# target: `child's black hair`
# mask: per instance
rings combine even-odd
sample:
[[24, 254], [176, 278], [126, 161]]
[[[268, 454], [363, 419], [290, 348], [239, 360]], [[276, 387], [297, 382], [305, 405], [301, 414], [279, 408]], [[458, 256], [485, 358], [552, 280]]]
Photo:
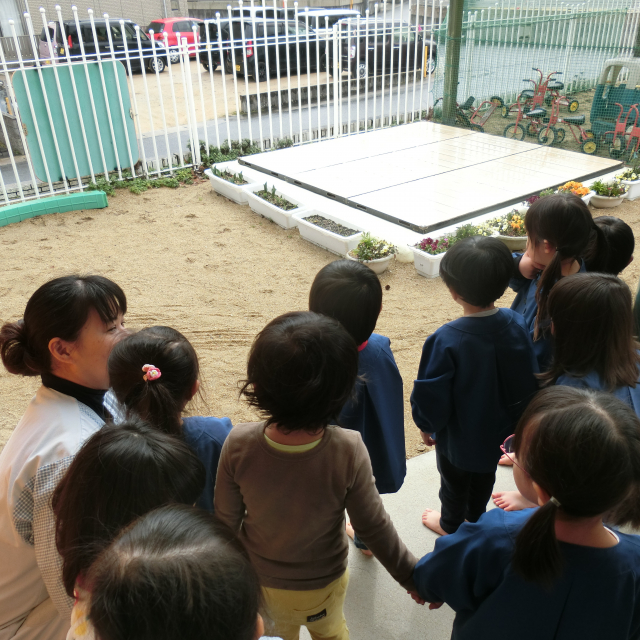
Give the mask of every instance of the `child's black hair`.
[[67, 592], [71, 597], [77, 577], [86, 572], [97, 555], [113, 538], [119, 530], [139, 516], [159, 506], [171, 503], [194, 504], [204, 487], [205, 479], [204, 467], [194, 452], [178, 438], [164, 433], [140, 420], [130, 420], [117, 425], [107, 424], [87, 440], [74, 458], [68, 470], [58, 484], [52, 496], [52, 505], [56, 518], [56, 546], [63, 560], [63, 581]]
[[596, 225], [601, 229], [606, 240], [607, 248], [606, 260], [587, 258], [586, 263], [587, 271], [597, 271], [617, 276], [621, 272], [627, 267], [634, 253], [635, 241], [633, 231], [627, 223], [615, 216], [600, 216], [593, 219]]
[[313, 282], [309, 296], [309, 310], [335, 318], [347, 329], [358, 345], [364, 343], [374, 331], [382, 304], [382, 287], [376, 274], [366, 265], [350, 260], [337, 260], [320, 269]]
[[525, 411], [516, 428], [514, 447], [518, 462], [541, 488], [558, 502], [560, 506], [551, 501], [535, 510], [517, 536], [513, 561], [514, 569], [527, 580], [549, 585], [562, 573], [562, 557], [555, 531], [555, 521], [558, 510], [571, 519], [590, 518], [606, 514], [607, 521], [618, 525], [629, 524], [637, 527], [640, 523], [640, 420], [628, 405], [611, 394], [562, 386], [554, 386], [539, 392]]
[[496, 238], [473, 236], [457, 241], [445, 254], [440, 265], [440, 275], [448, 288], [452, 289], [468, 304], [479, 307], [487, 307], [503, 295], [513, 274], [514, 269], [512, 256], [506, 245]]
[[640, 346], [633, 336], [634, 331], [631, 292], [625, 283], [613, 275], [593, 273], [578, 273], [561, 279], [550, 292], [548, 308], [554, 329], [554, 354], [550, 370], [540, 375], [541, 379], [549, 384], [555, 382], [559, 376], [567, 373], [582, 377], [596, 370], [610, 392], [621, 386], [635, 387], [639, 377], [640, 356], [638, 352]]
[[51, 280], [42, 285], [32, 294], [25, 308], [23, 320], [5, 323], [0, 330], [0, 355], [6, 369], [11, 373], [26, 376], [34, 376], [51, 371], [51, 357], [48, 343], [55, 337], [72, 343], [77, 339], [91, 311], [95, 310], [102, 321], [107, 324], [116, 320], [119, 314], [125, 314], [127, 309], [126, 296], [120, 287], [109, 279], [95, 275], [68, 275]]
[[193, 507], [166, 506], [144, 515], [121, 533], [93, 564], [88, 575], [91, 594], [89, 618], [100, 640], [172, 640], [180, 639], [253, 640], [256, 634], [260, 596], [258, 579], [245, 551], [229, 530], [212, 515]]
[[247, 378], [243, 383], [241, 391], [251, 406], [257, 407], [265, 418], [267, 425], [276, 424], [285, 431], [303, 430], [312, 433], [316, 433], [339, 415], [343, 406], [352, 393], [358, 370], [358, 353], [355, 341], [337, 320], [312, 312], [292, 312], [280, 316], [270, 322], [257, 336], [251, 348], [247, 368]]
[[[108, 363], [110, 385], [119, 403], [125, 408], [127, 415], [136, 414], [167, 433], [181, 434], [181, 412], [191, 397], [199, 375], [199, 365], [197, 355], [189, 341], [179, 332], [169, 327], [153, 326], [142, 330], [125, 338], [116, 344], [110, 355]], [[144, 380], [145, 373], [141, 368], [146, 364], [150, 364], [160, 369], [161, 375], [158, 379]]]
[[544, 197], [533, 203], [526, 213], [524, 223], [530, 243], [539, 244], [546, 240], [556, 251], [553, 258], [543, 271], [538, 281], [536, 295], [538, 306], [534, 330], [534, 339], [538, 339], [546, 328], [548, 317], [548, 296], [553, 286], [562, 276], [562, 261], [583, 258], [596, 266], [598, 271], [608, 261], [608, 248], [603, 231], [595, 224], [587, 206], [581, 198], [571, 193], [562, 193]]

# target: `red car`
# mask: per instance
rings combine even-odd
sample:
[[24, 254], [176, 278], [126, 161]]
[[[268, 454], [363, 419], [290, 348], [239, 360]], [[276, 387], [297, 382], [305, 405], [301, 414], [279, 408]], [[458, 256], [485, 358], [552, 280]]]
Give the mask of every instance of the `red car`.
[[[194, 18], [181, 17], [171, 18], [157, 19], [150, 23], [146, 30], [147, 34], [151, 37], [150, 30], [153, 30], [153, 39], [163, 42], [166, 32], [169, 49], [169, 57], [172, 64], [176, 64], [179, 60], [177, 48], [178, 44], [178, 34], [180, 34], [180, 40], [186, 38], [190, 54], [190, 57], [195, 57], [199, 40], [200, 26], [204, 21]], [[196, 31], [195, 36], [193, 29], [195, 25]]]

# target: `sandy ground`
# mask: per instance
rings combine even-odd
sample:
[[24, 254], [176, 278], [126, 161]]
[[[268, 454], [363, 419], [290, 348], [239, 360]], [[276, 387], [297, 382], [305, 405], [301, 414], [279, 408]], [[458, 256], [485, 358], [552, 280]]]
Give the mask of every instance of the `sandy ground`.
[[[207, 405], [194, 407], [197, 414], [229, 416], [234, 423], [253, 419], [255, 415], [238, 396], [238, 382], [244, 376], [247, 353], [254, 336], [270, 319], [286, 311], [306, 309], [309, 286], [318, 270], [337, 257], [303, 240], [296, 229], [288, 231], [213, 193], [208, 181], [174, 191], [163, 189], [150, 191], [138, 196], [119, 190], [106, 209], [55, 214], [0, 228], [0, 322], [19, 319], [29, 297], [40, 284], [55, 276], [71, 273], [100, 273], [118, 282], [128, 295], [127, 325], [133, 329], [155, 324], [169, 325], [183, 332], [192, 341], [200, 357]], [[460, 308], [452, 301], [441, 279], [428, 280], [418, 275], [412, 264], [395, 263], [381, 278], [385, 301], [376, 331], [389, 337], [405, 386], [405, 433], [409, 458], [425, 450], [410, 414], [409, 397], [424, 341], [438, 326], [459, 316]], [[5, 443], [38, 385], [38, 379], [13, 376], [0, 367], [0, 445]], [[640, 201], [624, 203], [614, 211], [632, 226], [638, 240], [640, 232]], [[635, 291], [640, 270], [640, 261], [632, 263], [622, 275]], [[498, 303], [508, 307], [514, 295], [509, 291]]]

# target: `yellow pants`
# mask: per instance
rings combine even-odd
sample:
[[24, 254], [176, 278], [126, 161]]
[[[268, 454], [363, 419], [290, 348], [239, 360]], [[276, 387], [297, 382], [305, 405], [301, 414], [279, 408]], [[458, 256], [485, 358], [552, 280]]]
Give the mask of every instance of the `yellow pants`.
[[349, 640], [349, 633], [344, 615], [343, 608], [349, 577], [347, 569], [343, 576], [321, 589], [306, 591], [296, 591], [263, 587], [262, 592], [264, 601], [266, 634], [282, 638], [282, 640], [299, 640], [300, 625], [306, 626], [313, 640]]

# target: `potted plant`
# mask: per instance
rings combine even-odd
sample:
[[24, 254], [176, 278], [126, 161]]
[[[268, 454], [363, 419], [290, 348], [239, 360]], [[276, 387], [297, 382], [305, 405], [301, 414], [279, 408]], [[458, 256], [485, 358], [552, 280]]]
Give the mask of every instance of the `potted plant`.
[[585, 203], [588, 204], [592, 196], [589, 188], [584, 186], [581, 182], [574, 181], [570, 181], [557, 188], [557, 193], [565, 193], [569, 192], [582, 198]]
[[342, 256], [356, 247], [362, 236], [362, 229], [353, 228], [353, 225], [333, 215], [308, 209], [299, 213], [294, 213], [293, 217], [297, 222], [300, 235], [305, 239], [329, 251]]
[[418, 273], [428, 278], [433, 278], [438, 277], [440, 264], [444, 254], [453, 243], [451, 236], [446, 235], [436, 239], [430, 237], [424, 238], [417, 243], [408, 247], [413, 251], [414, 259], [414, 265]]
[[514, 209], [504, 216], [490, 220], [478, 226], [480, 235], [493, 235], [500, 239], [511, 251], [525, 251], [527, 239], [524, 223], [524, 217], [526, 213], [526, 208], [521, 209]]
[[626, 195], [628, 188], [626, 185], [616, 181], [605, 182], [598, 180], [591, 185], [593, 193], [591, 200], [591, 204], [597, 208], [610, 208], [615, 207], [622, 203]]
[[363, 233], [359, 242], [355, 248], [346, 253], [346, 258], [350, 260], [361, 262], [371, 268], [376, 274], [380, 274], [386, 270], [393, 259], [397, 251], [395, 246], [381, 239], [376, 238], [367, 233]]
[[309, 210], [301, 201], [281, 191], [274, 186], [270, 188], [267, 182], [262, 185], [262, 189], [256, 189], [254, 185], [248, 185], [244, 187], [250, 208], [256, 213], [270, 219], [280, 226], [286, 229], [296, 227], [299, 221], [293, 217], [293, 214]]
[[623, 172], [615, 176], [615, 180], [627, 186], [628, 190], [627, 195], [627, 200], [634, 200], [640, 197], [640, 166], [635, 166], [630, 168], [626, 168]]
[[262, 177], [257, 171], [241, 167], [236, 161], [215, 164], [209, 169], [205, 170], [205, 174], [209, 179], [213, 190], [217, 193], [239, 204], [247, 204], [248, 200], [246, 191], [244, 186], [255, 187], [259, 185]]

